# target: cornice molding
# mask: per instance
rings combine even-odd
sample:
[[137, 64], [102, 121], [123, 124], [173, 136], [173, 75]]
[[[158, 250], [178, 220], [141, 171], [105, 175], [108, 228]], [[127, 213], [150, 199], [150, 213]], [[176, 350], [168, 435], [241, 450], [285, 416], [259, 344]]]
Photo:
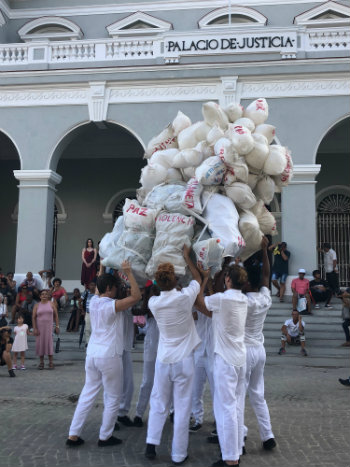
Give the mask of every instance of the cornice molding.
[[47, 188], [51, 189], [55, 191], [55, 185], [60, 183], [62, 181], [62, 177], [57, 173], [51, 170], [14, 170], [13, 172], [16, 179], [20, 181], [19, 188]]
[[[41, 16], [48, 16], [52, 15], [63, 16], [81, 16], [97, 14], [100, 15], [108, 15], [116, 13], [133, 13], [139, 11], [145, 10], [149, 12], [176, 10], [205, 9], [213, 9], [227, 6], [227, 0], [170, 0], [155, 2], [124, 3], [119, 5], [111, 4], [89, 6], [69, 7], [16, 9], [12, 10], [4, 0], [0, 0], [0, 7], [10, 19], [37, 18]], [[249, 6], [300, 4], [307, 4], [324, 3], [324, 0], [245, 0], [244, 5]]]
[[319, 173], [321, 169], [321, 164], [296, 164], [293, 168], [293, 177], [290, 183], [291, 185], [310, 184], [316, 184], [315, 178]]

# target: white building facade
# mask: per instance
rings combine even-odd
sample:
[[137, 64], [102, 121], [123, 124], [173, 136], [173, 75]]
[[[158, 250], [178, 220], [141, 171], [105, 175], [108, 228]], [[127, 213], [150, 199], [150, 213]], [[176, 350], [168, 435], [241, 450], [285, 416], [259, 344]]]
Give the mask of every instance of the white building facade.
[[53, 267], [70, 289], [80, 277], [81, 251], [88, 236], [98, 241], [111, 226], [126, 197], [134, 196], [144, 162], [143, 155], [146, 143], [182, 110], [194, 121], [201, 119], [201, 104], [209, 100], [225, 105], [231, 102], [247, 103], [262, 96], [268, 100], [270, 112], [269, 121], [277, 127], [277, 140], [291, 150], [295, 166], [293, 180], [281, 195], [276, 195], [271, 207], [278, 220], [280, 235], [291, 252], [290, 273], [294, 274], [303, 266], [309, 273], [320, 264], [316, 248], [319, 242], [330, 241], [338, 253], [342, 285], [349, 282], [350, 168], [349, 140], [350, 104], [349, 48], [350, 44], [350, 1], [250, 0], [242, 2], [215, 0], [99, 2], [76, 0], [24, 0], [12, 1], [0, 0], [0, 187], [3, 206], [0, 210], [1, 268], [5, 274], [9, 269], [19, 273]]

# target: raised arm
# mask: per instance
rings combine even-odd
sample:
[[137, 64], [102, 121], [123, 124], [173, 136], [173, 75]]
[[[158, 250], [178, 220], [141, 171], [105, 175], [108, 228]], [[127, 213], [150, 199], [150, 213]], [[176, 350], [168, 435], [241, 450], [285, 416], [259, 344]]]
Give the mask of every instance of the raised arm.
[[267, 252], [268, 244], [268, 239], [264, 236], [262, 239], [261, 243], [262, 251], [262, 280], [261, 284], [264, 288], [265, 287], [269, 288], [270, 270], [270, 265]]
[[125, 260], [122, 264], [122, 269], [124, 273], [128, 278], [130, 285], [130, 296], [120, 300], [115, 300], [115, 311], [120, 312], [126, 310], [134, 305], [140, 301], [142, 297], [142, 295], [135, 279], [129, 262]]
[[202, 280], [201, 275], [200, 273], [192, 261], [190, 257], [190, 254], [191, 248], [186, 245], [184, 245], [183, 250], [183, 255], [186, 262], [188, 266], [193, 277], [193, 280], [196, 280], [201, 286]]
[[204, 297], [204, 293], [209, 277], [210, 273], [210, 269], [208, 270], [203, 270], [203, 269], [199, 267], [200, 274], [203, 276], [203, 280], [201, 286], [200, 291], [198, 295], [195, 303], [195, 307], [202, 313], [209, 317], [212, 317], [212, 312], [208, 310], [205, 304]]

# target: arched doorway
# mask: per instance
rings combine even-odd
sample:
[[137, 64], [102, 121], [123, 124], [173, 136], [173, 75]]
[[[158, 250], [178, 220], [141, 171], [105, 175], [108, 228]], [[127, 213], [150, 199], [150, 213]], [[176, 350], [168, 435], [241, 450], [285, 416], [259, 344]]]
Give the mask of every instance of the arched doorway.
[[[121, 126], [111, 122], [89, 122], [71, 131], [59, 145], [60, 153], [56, 171], [62, 176], [62, 181], [57, 188], [57, 192], [64, 205], [68, 215], [65, 224], [57, 226], [56, 259], [56, 274], [66, 280], [74, 281], [80, 278], [81, 262], [81, 252], [87, 238], [92, 238], [96, 244], [111, 227], [105, 225], [104, 213], [106, 204], [116, 192], [125, 192], [133, 186], [132, 193], [128, 191], [127, 196], [135, 196], [136, 189], [139, 185], [139, 181], [141, 170], [145, 163], [143, 159], [144, 149], [139, 140], [128, 130]], [[123, 199], [115, 199], [111, 208], [112, 213]], [[108, 222], [113, 221], [112, 215]]]
[[0, 131], [0, 201], [1, 205], [0, 212], [0, 243], [1, 247], [0, 254], [0, 267], [5, 275], [8, 271], [14, 271], [15, 265], [16, 248], [17, 224], [12, 218], [13, 211], [18, 202], [18, 183], [13, 174], [13, 170], [20, 170], [20, 160], [18, 152], [14, 144], [7, 135]]
[[[325, 242], [329, 242], [337, 254], [339, 269], [339, 281], [341, 287], [348, 287], [350, 282], [350, 136], [350, 119], [348, 116], [332, 127], [323, 139], [318, 150], [316, 162], [321, 164], [321, 170], [317, 178], [316, 192], [317, 206], [317, 220], [318, 246], [320, 246]], [[323, 257], [320, 253], [319, 258], [319, 267], [323, 272]]]

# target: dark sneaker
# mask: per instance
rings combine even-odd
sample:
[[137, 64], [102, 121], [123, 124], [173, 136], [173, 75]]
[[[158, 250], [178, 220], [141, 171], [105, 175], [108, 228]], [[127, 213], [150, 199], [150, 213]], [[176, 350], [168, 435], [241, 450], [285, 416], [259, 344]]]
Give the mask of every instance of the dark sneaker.
[[306, 349], [301, 349], [301, 355], [306, 357], [308, 355]]
[[230, 465], [228, 464], [223, 460], [221, 458], [219, 461], [215, 462], [212, 465], [211, 463], [211, 467], [220, 467]]
[[171, 424], [172, 423], [174, 423], [174, 412], [171, 412], [169, 416]]
[[118, 416], [117, 418], [118, 422], [122, 423], [125, 426], [129, 427], [134, 425], [131, 419], [126, 415], [124, 416]]
[[113, 436], [112, 436], [106, 440], [101, 440], [99, 439], [97, 444], [98, 444], [99, 447], [104, 447], [117, 445], [122, 443], [122, 440]]
[[271, 450], [276, 447], [276, 443], [274, 438], [270, 438], [262, 443], [263, 447], [263, 449], [267, 450]]
[[138, 427], [143, 427], [143, 422], [141, 417], [137, 416], [134, 417], [133, 426]]
[[120, 426], [117, 422], [116, 424], [115, 422], [114, 431], [116, 431], [120, 430]]
[[84, 440], [82, 438], [78, 437], [77, 440], [72, 440], [68, 438], [66, 441], [66, 445], [71, 447], [75, 447], [80, 446], [83, 444], [84, 444]]
[[185, 463], [189, 458], [188, 454], [183, 460], [179, 462], [172, 460], [172, 463], [175, 465], [181, 465]]
[[345, 386], [348, 386], [349, 388], [350, 384], [350, 377], [347, 379], [341, 379], [340, 377], [338, 381], [341, 382], [339, 383]]
[[278, 353], [280, 355], [282, 355], [286, 353], [286, 352], [285, 348], [281, 347]]
[[325, 308], [329, 309], [333, 309], [333, 306], [329, 305], [325, 305]]
[[218, 436], [210, 436], [208, 437], [207, 438], [207, 442], [211, 444], [219, 444], [219, 440]]
[[9, 370], [8, 369], [9, 376], [12, 377], [16, 377], [16, 375], [13, 369]]
[[145, 457], [151, 460], [155, 459], [156, 455], [155, 445], [153, 444], [147, 444], [146, 446]]
[[192, 432], [196, 432], [202, 428], [202, 425], [199, 423], [195, 423], [191, 425], [190, 424], [189, 431]]

